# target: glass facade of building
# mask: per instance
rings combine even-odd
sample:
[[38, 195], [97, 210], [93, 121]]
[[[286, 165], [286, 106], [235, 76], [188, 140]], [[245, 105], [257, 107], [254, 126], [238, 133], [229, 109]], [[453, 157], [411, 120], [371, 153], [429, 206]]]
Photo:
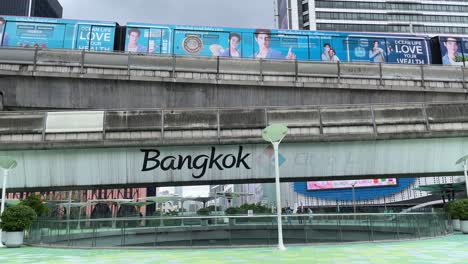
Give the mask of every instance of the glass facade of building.
[[385, 0], [299, 0], [297, 4], [295, 0], [290, 0], [291, 9], [297, 12], [292, 12], [291, 16], [298, 16], [301, 23], [289, 29], [297, 29], [335, 31], [382, 32], [411, 33], [450, 34], [468, 34], [468, 1], [456, 0], [437, 1], [425, 0], [409, 0], [405, 1]]
[[38, 17], [42, 17], [61, 18], [62, 16], [63, 9], [58, 0], [0, 0], [0, 15], [23, 16], [28, 16], [29, 12], [29, 6], [31, 2], [31, 16]]

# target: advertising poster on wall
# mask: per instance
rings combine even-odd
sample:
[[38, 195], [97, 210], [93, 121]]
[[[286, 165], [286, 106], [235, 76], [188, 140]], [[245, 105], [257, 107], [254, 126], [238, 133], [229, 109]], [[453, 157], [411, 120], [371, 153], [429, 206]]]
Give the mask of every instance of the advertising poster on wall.
[[114, 47], [113, 48], [114, 40], [114, 28], [110, 27], [103, 26], [79, 25], [77, 45], [77, 49], [83, 49], [97, 51], [112, 51]]
[[204, 56], [215, 56], [226, 49], [228, 49], [229, 41], [229, 33], [225, 32], [215, 32], [188, 30], [175, 30], [174, 50], [175, 54], [181, 55]]
[[383, 38], [378, 38], [362, 37], [358, 38], [354, 37], [347, 38], [347, 44], [349, 49], [351, 62], [358, 62], [387, 63], [410, 64], [428, 64], [427, 53], [427, 48], [424, 41], [419, 39]]
[[8, 34], [9, 38], [8, 42], [5, 46], [32, 48], [40, 47], [39, 48], [64, 48], [64, 41], [65, 25], [61, 24], [37, 23], [15, 22], [8, 22], [5, 30]]
[[468, 61], [468, 43], [463, 39], [456, 37], [440, 37], [440, 43], [442, 58], [442, 65], [452, 65], [459, 66], [464, 65], [464, 61]]
[[308, 37], [299, 35], [288, 35], [275, 33], [268, 29], [257, 29], [255, 32], [254, 54], [254, 58], [288, 60], [308, 60], [309, 56], [308, 43]]
[[148, 53], [157, 54], [161, 53], [165, 54], [170, 53], [170, 49], [169, 40], [170, 36], [168, 28], [158, 28], [136, 27], [128, 27], [126, 34], [126, 41], [125, 50], [126, 52], [141, 53]]
[[312, 191], [319, 190], [342, 189], [352, 188], [354, 183], [354, 188], [369, 187], [380, 187], [397, 186], [397, 178], [384, 178], [382, 179], [369, 179], [353, 180], [331, 181], [307, 181], [307, 190]]

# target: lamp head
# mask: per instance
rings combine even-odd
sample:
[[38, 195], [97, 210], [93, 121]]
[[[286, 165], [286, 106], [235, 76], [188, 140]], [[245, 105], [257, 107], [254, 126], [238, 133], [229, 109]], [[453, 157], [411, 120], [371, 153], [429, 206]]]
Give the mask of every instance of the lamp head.
[[466, 155], [462, 157], [456, 161], [456, 165], [461, 164], [459, 163], [464, 163], [467, 159], [468, 161], [468, 155]]
[[272, 124], [262, 130], [262, 137], [264, 140], [272, 143], [277, 142], [279, 143], [286, 135], [288, 131], [288, 127], [284, 124]]
[[5, 170], [9, 170], [14, 168], [18, 165], [17, 164], [16, 160], [12, 159], [8, 157], [0, 157], [0, 168], [1, 168]]

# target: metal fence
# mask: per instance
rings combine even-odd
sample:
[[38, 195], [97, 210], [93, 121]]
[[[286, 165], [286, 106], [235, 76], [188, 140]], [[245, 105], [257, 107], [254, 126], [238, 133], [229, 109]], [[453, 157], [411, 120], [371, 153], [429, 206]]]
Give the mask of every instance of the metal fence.
[[[76, 247], [166, 247], [223, 246], [246, 245], [275, 245], [277, 241], [277, 224], [275, 215], [258, 215], [252, 216], [241, 215], [237, 216], [204, 216], [182, 217], [137, 217], [71, 220], [38, 220], [29, 231], [26, 239], [27, 243], [51, 246]], [[437, 213], [385, 213], [383, 214], [319, 214], [283, 215], [283, 226], [284, 240], [286, 244], [316, 243], [331, 242], [335, 243], [360, 241], [364, 242], [428, 238], [446, 235], [454, 231], [445, 214]]]

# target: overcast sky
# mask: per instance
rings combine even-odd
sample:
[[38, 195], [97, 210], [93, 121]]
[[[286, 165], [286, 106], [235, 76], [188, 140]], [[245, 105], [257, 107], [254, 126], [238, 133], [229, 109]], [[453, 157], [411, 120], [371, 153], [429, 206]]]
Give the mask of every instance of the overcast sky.
[[228, 27], [274, 28], [274, 0], [238, 0], [234, 1], [222, 0], [59, 0], [63, 7], [63, 18], [76, 19], [83, 19], [113, 21], [123, 24], [127, 22], [142, 22], [164, 24], [222, 26]]

